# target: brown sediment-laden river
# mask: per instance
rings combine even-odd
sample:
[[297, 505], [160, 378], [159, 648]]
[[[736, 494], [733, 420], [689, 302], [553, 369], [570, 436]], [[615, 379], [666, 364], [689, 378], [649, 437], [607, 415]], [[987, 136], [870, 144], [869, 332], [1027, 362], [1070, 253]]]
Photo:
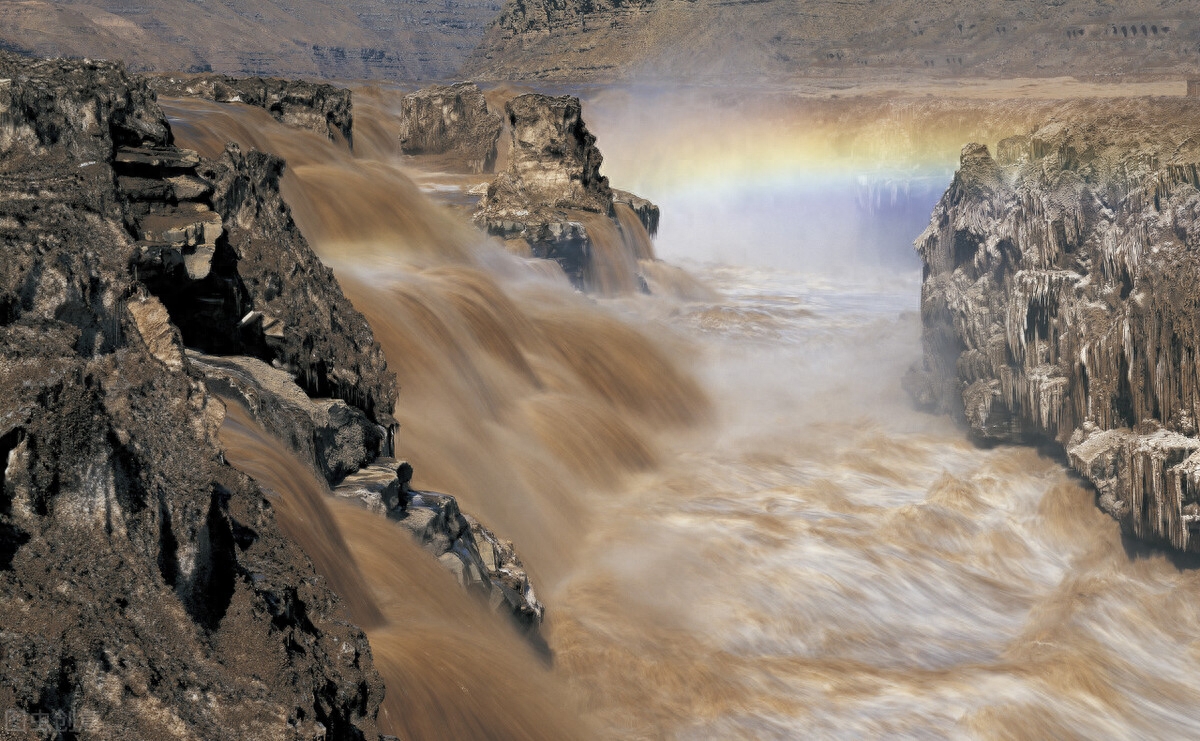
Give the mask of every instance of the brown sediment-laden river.
[[[899, 384], [906, 369], [920, 358], [919, 265], [910, 248], [949, 177], [956, 148], [906, 154], [904, 168], [890, 166], [888, 145], [858, 153], [855, 167], [833, 167], [818, 151], [847, 144], [837, 131], [813, 132], [793, 151], [729, 108], [691, 140], [680, 140], [681, 116], [629, 115], [630, 97], [597, 93], [588, 112], [612, 177], [664, 207], [657, 256], [686, 269], [644, 267], [655, 294], [585, 297], [548, 268], [504, 253], [415, 184], [411, 163], [389, 154], [387, 104], [364, 105], [358, 157], [311, 134], [283, 128], [261, 110], [191, 101], [165, 101], [179, 144], [212, 155], [227, 140], [276, 152], [290, 161], [284, 190], [301, 228], [375, 330], [401, 385], [399, 455], [414, 463], [418, 487], [454, 493], [465, 509], [516, 543], [546, 606], [549, 666], [518, 635], [474, 603], [391, 523], [330, 499], [260, 430], [235, 415], [225, 425], [229, 458], [274, 492], [285, 529], [304, 546], [365, 628], [387, 689], [380, 728], [405, 738], [1188, 738], [1200, 735], [1200, 573], [1155, 552], [1133, 548], [1059, 463], [1022, 447], [977, 448], [953, 422], [916, 411]], [[647, 246], [628, 246], [612, 263], [636, 266]]]

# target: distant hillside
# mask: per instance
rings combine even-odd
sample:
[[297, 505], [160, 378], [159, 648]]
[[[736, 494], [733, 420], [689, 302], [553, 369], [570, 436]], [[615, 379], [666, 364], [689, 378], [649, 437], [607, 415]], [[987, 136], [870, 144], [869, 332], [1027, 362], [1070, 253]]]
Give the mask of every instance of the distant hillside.
[[1190, 0], [1052, 0], [1045, 2], [1030, 0], [677, 0], [506, 0], [503, 11], [463, 69], [465, 75], [498, 79], [752, 79], [778, 81], [800, 76], [859, 76], [863, 71], [914, 72], [951, 75], [1020, 76], [1103, 76], [1196, 74], [1200, 69], [1200, 8]]
[[500, 0], [194, 0], [6, 0], [0, 3], [0, 48], [42, 56], [83, 56], [125, 60], [133, 71], [214, 71], [228, 73], [355, 79], [373, 78], [425, 80], [451, 76], [482, 37], [485, 29], [501, 8]]
[[960, 76], [1200, 76], [1200, 8], [1195, 0], [628, 0], [164, 0], [3, 0], [0, 4], [0, 47], [29, 54], [120, 58], [136, 71], [203, 71], [316, 78], [422, 81], [452, 78], [600, 81], [639, 79], [782, 82], [798, 78], [908, 74]]

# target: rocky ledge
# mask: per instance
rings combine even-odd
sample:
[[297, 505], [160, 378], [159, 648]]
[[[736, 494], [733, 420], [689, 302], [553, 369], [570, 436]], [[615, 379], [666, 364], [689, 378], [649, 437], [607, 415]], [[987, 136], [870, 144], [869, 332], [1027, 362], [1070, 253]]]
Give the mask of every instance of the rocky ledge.
[[461, 160], [470, 172], [489, 173], [494, 171], [497, 155], [497, 144], [503, 128], [503, 118], [490, 110], [483, 94], [475, 83], [461, 82], [450, 86], [434, 85], [404, 96], [402, 100], [400, 144], [402, 153], [413, 155], [449, 155]]
[[[659, 211], [652, 203], [628, 193], [613, 190], [600, 170], [603, 159], [594, 136], [583, 121], [581, 103], [576, 97], [527, 94], [510, 99], [505, 107], [511, 134], [510, 165], [491, 182], [473, 218], [490, 234], [505, 240], [523, 240], [535, 257], [556, 260], [573, 283], [582, 288], [596, 288], [596, 251], [599, 230], [615, 232], [618, 243], [646, 246], [626, 249], [634, 270], [638, 259], [654, 259], [647, 237], [657, 231]], [[634, 218], [621, 220], [617, 212], [626, 208]], [[631, 233], [640, 227], [645, 236]]]
[[480, 597], [498, 614], [510, 618], [539, 646], [544, 609], [513, 546], [467, 514], [460, 512], [454, 496], [412, 489], [409, 484], [414, 473], [409, 463], [393, 459], [394, 443], [388, 430], [372, 423], [363, 412], [339, 399], [312, 398], [301, 390], [290, 373], [248, 356], [212, 356], [190, 349], [185, 352], [193, 373], [202, 377], [209, 390], [227, 402], [242, 405], [251, 418], [324, 476], [334, 495], [397, 522], [468, 591]]
[[334, 489], [335, 495], [352, 501], [372, 511], [386, 516], [408, 530], [420, 545], [452, 573], [463, 588], [482, 597], [495, 612], [512, 618], [517, 626], [532, 638], [536, 646], [542, 646], [538, 632], [544, 618], [544, 608], [537, 598], [523, 563], [510, 541], [503, 540], [473, 517], [460, 511], [456, 499], [449, 495], [412, 489], [410, 483], [414, 469], [406, 462], [383, 458], [348, 477]]
[[1063, 447], [1073, 468], [1097, 487], [1100, 506], [1134, 536], [1185, 551], [1200, 551], [1200, 443], [1196, 422], [1200, 409], [1200, 136], [1200, 105], [1185, 98], [1065, 104], [1033, 134], [1000, 141], [995, 159], [982, 144], [964, 147], [960, 168], [917, 245], [926, 267], [921, 299], [926, 361], [907, 378], [909, 388], [924, 405], [959, 415], [979, 439], [1011, 442], [1054, 441]]
[[265, 109], [277, 120], [286, 125], [312, 131], [336, 142], [342, 141], [351, 147], [353, 122], [351, 91], [328, 84], [273, 78], [249, 77], [233, 77], [217, 74], [148, 76], [150, 86], [160, 95], [166, 97], [193, 97], [225, 103], [238, 102]]

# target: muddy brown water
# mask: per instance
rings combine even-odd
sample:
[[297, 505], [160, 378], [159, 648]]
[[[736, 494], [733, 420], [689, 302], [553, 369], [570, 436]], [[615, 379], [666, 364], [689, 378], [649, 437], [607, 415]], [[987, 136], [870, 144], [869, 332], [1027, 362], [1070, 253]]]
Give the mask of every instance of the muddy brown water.
[[[913, 411], [898, 380], [919, 353], [918, 272], [898, 260], [879, 269], [810, 271], [725, 262], [687, 266], [700, 291], [594, 300], [574, 293], [550, 272], [488, 244], [411, 183], [406, 162], [374, 143], [372, 159], [354, 158], [315, 136], [284, 129], [253, 108], [167, 101], [179, 143], [212, 154], [228, 139], [281, 153], [292, 163], [284, 186], [300, 226], [374, 328], [401, 383], [399, 454], [414, 462], [417, 486], [455, 493], [466, 508], [517, 545], [549, 610], [545, 631], [555, 662], [547, 668], [515, 633], [462, 594], [444, 572], [387, 521], [335, 501], [270, 439], [234, 414], [223, 433], [231, 460], [272, 490], [284, 529], [303, 546], [366, 630], [388, 690], [381, 726], [405, 738], [1190, 738], [1200, 732], [1200, 575], [1154, 552], [1127, 549], [1115, 525], [1058, 463], [1021, 448], [977, 449], [950, 422]], [[634, 265], [644, 256], [612, 241], [609, 266]]]

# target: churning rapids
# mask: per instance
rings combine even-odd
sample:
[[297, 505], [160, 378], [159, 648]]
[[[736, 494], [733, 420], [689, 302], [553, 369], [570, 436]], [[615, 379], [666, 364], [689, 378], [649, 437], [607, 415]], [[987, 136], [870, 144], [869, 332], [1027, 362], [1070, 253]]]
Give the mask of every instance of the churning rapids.
[[[1124, 544], [1117, 527], [1058, 463], [1026, 448], [975, 448], [951, 422], [914, 411], [899, 380], [919, 354], [918, 269], [908, 244], [922, 226], [892, 209], [862, 209], [851, 180], [773, 194], [772, 206], [715, 208], [755, 198], [754, 183], [727, 182], [705, 197], [644, 192], [665, 206], [659, 253], [703, 257], [688, 269], [708, 290], [681, 283], [674, 295], [585, 298], [544, 269], [503, 253], [423, 194], [393, 151], [386, 97], [356, 97], [356, 155], [276, 123], [260, 110], [191, 101], [164, 101], [180, 145], [211, 154], [229, 140], [277, 152], [290, 161], [284, 190], [300, 226], [372, 325], [401, 381], [399, 455], [414, 462], [417, 487], [446, 491], [518, 547], [548, 609], [545, 633], [555, 659], [548, 667], [517, 634], [473, 602], [392, 524], [335, 500], [249, 420], [232, 415], [224, 434], [230, 460], [256, 477], [277, 501], [282, 525], [304, 547], [368, 633], [387, 691], [380, 728], [405, 738], [1175, 738], [1200, 736], [1200, 571]], [[832, 211], [845, 220], [894, 219], [862, 233], [881, 243], [866, 250], [826, 231], [806, 234], [801, 224]], [[927, 215], [944, 180], [909, 196], [912, 208]], [[600, 112], [599, 145], [612, 156]]]

